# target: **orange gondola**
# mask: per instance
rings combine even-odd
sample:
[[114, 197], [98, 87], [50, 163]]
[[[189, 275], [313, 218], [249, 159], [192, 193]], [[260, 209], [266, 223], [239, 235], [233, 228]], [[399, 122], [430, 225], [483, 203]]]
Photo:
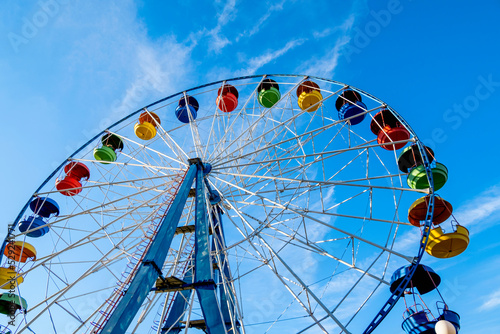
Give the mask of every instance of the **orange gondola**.
[[4, 250], [4, 254], [8, 259], [13, 260], [17, 262], [26, 262], [29, 260], [33, 261], [36, 260], [36, 250], [34, 246], [26, 242], [18, 241], [8, 243]]
[[[430, 197], [429, 195], [418, 199], [410, 206], [408, 213], [408, 219], [411, 224], [415, 226], [420, 227], [424, 225], [429, 205]], [[451, 216], [453, 209], [452, 205], [448, 202], [440, 197], [436, 196], [434, 198], [434, 212], [432, 222], [435, 226], [447, 220]]]

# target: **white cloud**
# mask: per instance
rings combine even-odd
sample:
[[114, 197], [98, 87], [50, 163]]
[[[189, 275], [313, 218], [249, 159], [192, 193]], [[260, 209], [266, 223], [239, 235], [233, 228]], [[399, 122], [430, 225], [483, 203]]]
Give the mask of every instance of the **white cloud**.
[[343, 23], [337, 26], [331, 28], [327, 28], [321, 31], [314, 31], [312, 36], [316, 39], [320, 39], [331, 35], [337, 32], [346, 33], [351, 30], [355, 20], [355, 18], [354, 14], [351, 14]]
[[[31, 83], [32, 89], [39, 95], [51, 96], [51, 111], [56, 116], [51, 117], [44, 113], [46, 119], [56, 118], [58, 113], [66, 113], [69, 105], [71, 112], [72, 122], [65, 122], [64, 128], [70, 139], [62, 145], [63, 158], [72, 153], [94, 135], [125, 115], [166, 94], [185, 88], [189, 88], [192, 67], [197, 65], [191, 61], [191, 46], [178, 42], [175, 37], [169, 36], [153, 40], [137, 14], [136, 2], [130, 0], [122, 1], [118, 6], [115, 2], [101, 1], [93, 1], [80, 1], [61, 7], [50, 23], [20, 53], [20, 57], [27, 57], [28, 53], [39, 54], [37, 59], [39, 72], [36, 76], [44, 78], [43, 83]], [[19, 68], [19, 73], [25, 69]], [[55, 164], [61, 163], [58, 159]]]
[[303, 39], [295, 39], [290, 41], [282, 48], [277, 50], [269, 51], [260, 56], [254, 57], [247, 61], [248, 65], [246, 69], [239, 72], [238, 75], [248, 75], [255, 74], [257, 70], [258, 70], [265, 65], [284, 55], [286, 53], [292, 49], [303, 44], [306, 41]]
[[228, 0], [224, 6], [217, 20], [217, 25], [212, 29], [206, 33], [211, 38], [211, 42], [209, 44], [209, 51], [214, 51], [218, 53], [227, 45], [231, 43], [225, 36], [221, 35], [221, 31], [224, 26], [229, 22], [235, 19], [236, 14], [236, 10], [235, 6], [236, 4], [236, 0]]
[[218, 21], [217, 27], [221, 27], [228, 23], [230, 21], [234, 19], [235, 12], [235, 8], [236, 0], [228, 0], [223, 8], [223, 9], [221, 13], [218, 17], [217, 23]]
[[263, 24], [268, 20], [271, 15], [275, 12], [281, 11], [286, 0], [284, 0], [279, 3], [274, 5], [273, 5], [266, 9], [266, 13], [260, 17], [260, 19], [253, 25], [251, 29], [247, 30], [244, 31], [237, 36], [236, 40], [237, 42], [242, 38], [248, 38], [259, 32]]
[[142, 101], [147, 94], [156, 93], [164, 95], [168, 92], [173, 92], [177, 89], [178, 79], [185, 77], [190, 70], [189, 63], [191, 48], [176, 42], [174, 38], [169, 38], [162, 42], [152, 44], [144, 38], [136, 41], [137, 48], [135, 53], [132, 64], [135, 74], [135, 79], [129, 85], [124, 96], [112, 112], [119, 113], [128, 113], [140, 107]]
[[494, 223], [493, 218], [496, 218], [500, 212], [500, 186], [495, 186], [483, 192], [478, 196], [456, 210], [454, 214], [460, 224], [468, 228], [473, 227], [472, 232], [478, 232], [490, 226]]
[[418, 246], [420, 242], [422, 235], [420, 229], [414, 228], [410, 230], [403, 233], [402, 235], [398, 235], [396, 242], [394, 244], [393, 250], [403, 254], [415, 254], [418, 250]]
[[[136, 4], [132, 1], [125, 1], [118, 6], [112, 3], [103, 2], [99, 5], [100, 9], [98, 16], [92, 3], [82, 3], [78, 6], [68, 6], [65, 13], [58, 18], [54, 25], [62, 39], [77, 33], [84, 37], [68, 42], [64, 62], [67, 74], [67, 86], [76, 85], [84, 86], [82, 94], [96, 114], [104, 118], [95, 124], [99, 130], [129, 113], [136, 110], [153, 99], [186, 87], [179, 87], [180, 78], [185, 85], [189, 85], [185, 78], [189, 78], [192, 46], [178, 42], [174, 36], [167, 36], [163, 38], [152, 40], [138, 17]], [[101, 105], [97, 111], [92, 102]], [[103, 100], [94, 102], [94, 96]]]
[[320, 39], [326, 37], [330, 35], [334, 32], [334, 29], [330, 28], [327, 28], [321, 31], [314, 31], [313, 33], [313, 37], [316, 39]]
[[332, 77], [335, 69], [337, 67], [342, 48], [351, 41], [349, 36], [343, 36], [338, 38], [334, 46], [326, 55], [319, 59], [313, 60], [305, 66], [301, 66], [298, 70], [299, 73], [303, 73], [307, 74], [320, 76], [325, 77]]
[[314, 32], [313, 35], [316, 39], [327, 37], [336, 32], [340, 32], [340, 37], [337, 38], [333, 48], [326, 52], [325, 55], [320, 58], [311, 58], [311, 60], [305, 62], [297, 69], [297, 73], [301, 73], [326, 77], [332, 77], [335, 69], [338, 64], [339, 58], [342, 53], [343, 48], [351, 41], [350, 30], [351, 30], [355, 20], [354, 14], [351, 14], [343, 23], [335, 27], [326, 29], [320, 32]]
[[488, 310], [490, 310], [496, 308], [500, 306], [500, 289], [497, 290], [489, 296], [489, 298], [480, 306], [479, 310], [483, 311]]
[[191, 49], [198, 45], [199, 41], [204, 38], [207, 38], [208, 47], [208, 51], [214, 52], [218, 54], [222, 51], [223, 48], [232, 43], [229, 39], [221, 33], [223, 27], [236, 18], [237, 9], [236, 8], [236, 0], [228, 0], [225, 4], [220, 13], [217, 17], [217, 23], [214, 28], [210, 29], [204, 28], [195, 32], [190, 32], [188, 36], [188, 41], [191, 42]]

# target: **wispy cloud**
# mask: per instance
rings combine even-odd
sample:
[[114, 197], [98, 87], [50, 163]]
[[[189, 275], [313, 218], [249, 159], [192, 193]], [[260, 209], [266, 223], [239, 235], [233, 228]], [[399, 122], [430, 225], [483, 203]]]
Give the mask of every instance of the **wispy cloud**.
[[[58, 41], [59, 45], [64, 44], [64, 48], [58, 55], [59, 59], [54, 59], [54, 71], [59, 70], [63, 77], [62, 92], [72, 89], [80, 92], [73, 98], [79, 105], [84, 100], [87, 109], [99, 120], [93, 123], [93, 128], [82, 128], [82, 135], [88, 139], [113, 122], [145, 105], [146, 103], [179, 89], [188, 88], [191, 83], [186, 81], [192, 68], [191, 53], [192, 47], [179, 42], [174, 36], [152, 39], [138, 17], [136, 4], [131, 1], [124, 1], [118, 6], [112, 3], [103, 2], [100, 6], [99, 16], [95, 14], [95, 6], [88, 1], [79, 6], [65, 6], [65, 12], [56, 18], [53, 24], [54, 33], [50, 34], [65, 42]], [[77, 148], [67, 146], [68, 154]], [[74, 34], [81, 34], [82, 38], [72, 39]], [[183, 83], [184, 87], [179, 87], [181, 77]]]
[[248, 67], [244, 70], [240, 71], [239, 75], [246, 75], [255, 74], [260, 68], [282, 56], [294, 48], [301, 45], [305, 42], [305, 39], [295, 39], [290, 41], [283, 47], [277, 50], [269, 51], [259, 56], [252, 58], [247, 61]]
[[226, 46], [231, 43], [228, 38], [221, 34], [222, 28], [229, 22], [235, 19], [236, 15], [236, 0], [228, 0], [225, 4], [220, 14], [217, 19], [217, 25], [206, 33], [210, 37], [211, 41], [209, 44], [209, 51], [214, 51], [218, 53]]
[[401, 235], [399, 235], [393, 247], [394, 250], [403, 254], [415, 254], [418, 249], [419, 243], [422, 236], [421, 232], [418, 228], [414, 228], [405, 232]]
[[468, 228], [472, 227], [471, 232], [479, 232], [485, 229], [495, 223], [500, 212], [500, 186], [497, 185], [485, 191], [455, 211], [455, 216], [460, 224], [464, 225]]
[[343, 23], [332, 28], [328, 28], [320, 32], [314, 32], [313, 37], [317, 39], [326, 37], [336, 33], [340, 33], [340, 37], [337, 38], [333, 47], [326, 52], [321, 58], [312, 58], [308, 61], [304, 62], [297, 70], [298, 73], [302, 73], [327, 77], [332, 77], [335, 69], [338, 65], [340, 56], [341, 56], [343, 48], [351, 41], [351, 36], [350, 32], [355, 20], [354, 14], [351, 14]]
[[222, 11], [217, 20], [217, 27], [221, 27], [223, 26], [233, 19], [234, 19], [235, 12], [235, 8], [236, 0], [228, 0], [224, 6]]
[[326, 37], [330, 35], [334, 32], [334, 29], [330, 28], [327, 28], [321, 31], [314, 31], [313, 33], [313, 37], [316, 39], [320, 39]]
[[321, 31], [314, 31], [312, 36], [316, 39], [320, 39], [331, 35], [337, 32], [346, 33], [351, 30], [355, 21], [355, 15], [351, 14], [343, 23], [337, 26], [327, 28]]
[[283, 8], [284, 3], [285, 5], [286, 0], [284, 0], [279, 3], [273, 5], [268, 8], [267, 9], [265, 14], [261, 16], [259, 20], [252, 26], [252, 28], [244, 31], [237, 36], [236, 39], [237, 43], [241, 38], [247, 38], [252, 36], [259, 32], [264, 23], [268, 20], [271, 15], [275, 12], [281, 11]]
[[225, 46], [226, 46], [232, 43], [226, 36], [222, 34], [222, 30], [227, 24], [235, 19], [237, 11], [236, 6], [236, 0], [228, 0], [217, 17], [217, 23], [212, 29], [204, 28], [200, 30], [189, 33], [187, 39], [191, 48], [198, 46], [199, 42], [205, 39], [208, 45], [208, 51], [218, 54], [222, 51]]
[[138, 108], [146, 95], [157, 93], [163, 95], [175, 89], [179, 78], [185, 77], [189, 70], [189, 62], [191, 49], [182, 44], [177, 43], [174, 38], [169, 38], [162, 42], [153, 44], [146, 40], [137, 40], [138, 47], [136, 53], [134, 67], [135, 65], [135, 79], [130, 82], [125, 94], [118, 105], [114, 108], [113, 112], [126, 113]]
[[486, 301], [481, 305], [479, 309], [482, 311], [491, 310], [496, 308], [500, 306], [500, 289], [498, 289], [490, 295]]
[[297, 73], [303, 73], [307, 74], [320, 76], [325, 77], [332, 77], [335, 69], [338, 65], [339, 59], [343, 47], [350, 42], [350, 36], [343, 36], [338, 38], [333, 48], [326, 53], [323, 57], [306, 62], [297, 69]]

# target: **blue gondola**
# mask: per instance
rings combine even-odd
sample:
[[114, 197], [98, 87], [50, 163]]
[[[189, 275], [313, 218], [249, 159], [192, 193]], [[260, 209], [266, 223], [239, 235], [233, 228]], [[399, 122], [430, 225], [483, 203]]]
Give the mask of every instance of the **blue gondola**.
[[31, 202], [29, 206], [34, 213], [34, 215], [31, 215], [26, 219], [20, 222], [18, 226], [20, 232], [25, 233], [27, 236], [36, 238], [44, 235], [49, 232], [49, 228], [46, 221], [42, 218], [49, 218], [53, 216], [58, 216], [60, 212], [58, 204], [53, 200], [49, 198], [45, 197], [35, 197]]
[[47, 197], [36, 197], [29, 205], [31, 210], [36, 214], [42, 217], [47, 218], [53, 215], [58, 216], [60, 212], [59, 205], [53, 200]]
[[183, 123], [189, 123], [191, 119], [195, 120], [197, 116], [197, 112], [199, 108], [199, 103], [194, 97], [190, 96], [185, 96], [180, 99], [177, 107], [175, 111], [175, 114], [179, 121]]

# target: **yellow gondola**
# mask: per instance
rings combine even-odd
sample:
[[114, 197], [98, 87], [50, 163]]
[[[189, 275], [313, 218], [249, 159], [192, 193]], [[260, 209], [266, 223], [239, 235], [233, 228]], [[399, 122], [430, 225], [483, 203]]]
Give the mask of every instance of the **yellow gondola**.
[[7, 290], [9, 290], [13, 289], [24, 281], [23, 277], [19, 275], [19, 274], [14, 266], [10, 266], [12, 267], [0, 267], [0, 288]]
[[320, 87], [314, 82], [310, 81], [306, 81], [299, 85], [296, 92], [298, 99], [298, 104], [301, 109], [310, 112], [316, 111], [320, 106], [323, 98], [320, 92]]
[[444, 232], [441, 227], [434, 228], [430, 231], [429, 238], [426, 248], [427, 253], [437, 258], [450, 258], [458, 255], [465, 251], [469, 243], [469, 231], [464, 227], [460, 225], [456, 225], [453, 230], [453, 232], [447, 233]]
[[137, 137], [143, 140], [150, 140], [156, 136], [156, 130], [157, 126], [161, 123], [160, 119], [155, 113], [151, 112], [142, 112], [139, 118], [139, 122], [134, 125], [134, 131]]

